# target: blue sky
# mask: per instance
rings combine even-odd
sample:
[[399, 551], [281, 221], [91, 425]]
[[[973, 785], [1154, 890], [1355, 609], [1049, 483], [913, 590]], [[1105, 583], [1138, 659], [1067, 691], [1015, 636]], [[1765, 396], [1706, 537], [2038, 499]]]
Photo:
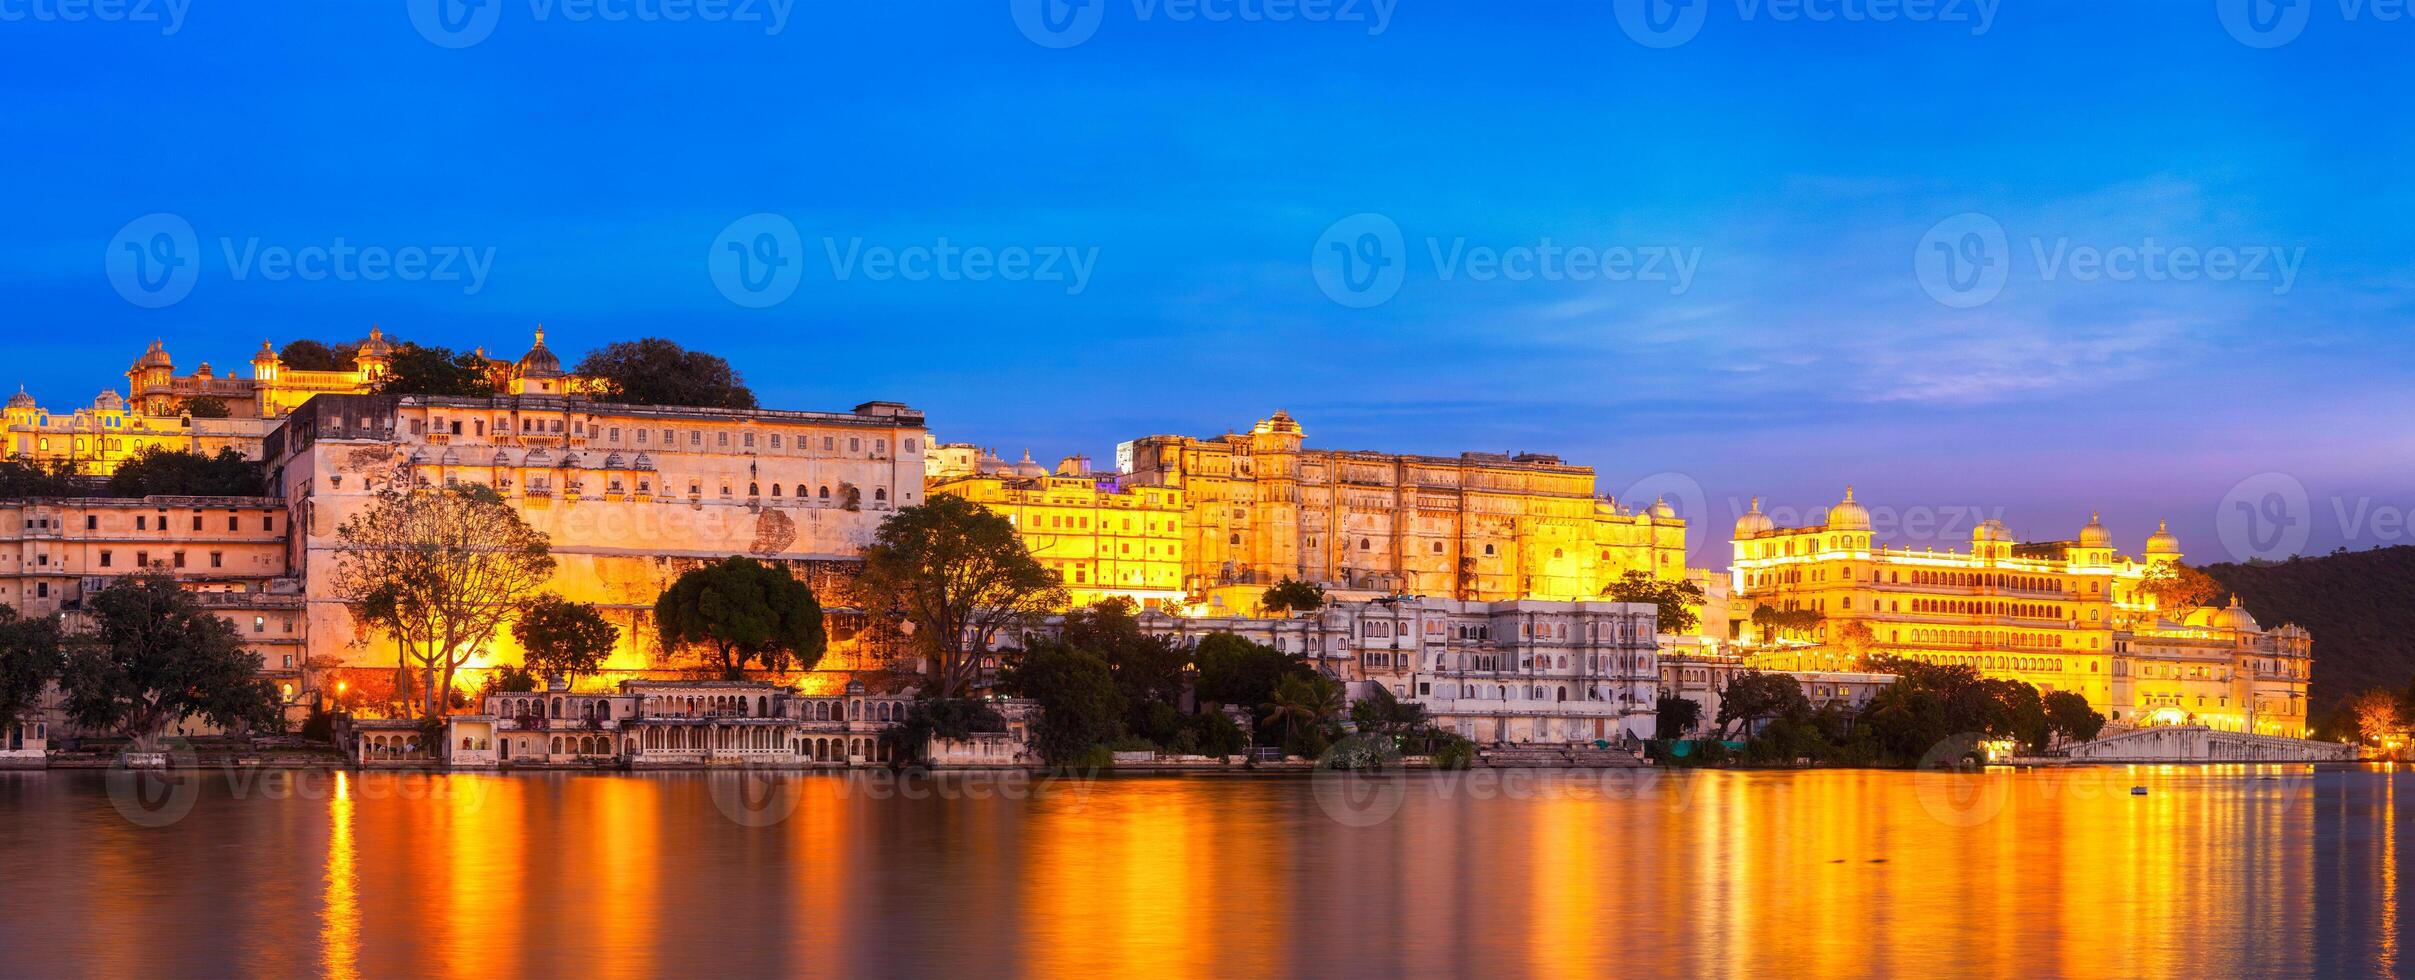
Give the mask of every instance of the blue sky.
[[[880, 397], [924, 407], [940, 436], [1053, 458], [1156, 432], [1211, 435], [1287, 408], [1318, 445], [1425, 452], [1544, 450], [1599, 469], [1605, 491], [1667, 492], [1718, 534], [1755, 493], [1798, 512], [1827, 504], [1854, 482], [1863, 501], [1937, 521], [1897, 540], [1962, 544], [1970, 512], [2001, 516], [2026, 538], [2068, 537], [2097, 508], [2130, 549], [2166, 515], [2195, 560], [2406, 542], [2415, 478], [2415, 407], [2408, 402], [2410, 146], [2401, 69], [2415, 22], [2324, 0], [2269, 34], [2225, 25], [2226, 3], [1945, 5], [1700, 0], [1658, 34], [1641, 2], [1462, 4], [1105, 1], [1071, 12], [1036, 2], [692, 5], [675, 0], [496, 0], [458, 20], [433, 2], [141, 3], [125, 17], [71, 16], [53, 0], [0, 0], [1, 275], [11, 373], [54, 409], [85, 402], [157, 336], [185, 363], [237, 371], [263, 338], [357, 338], [373, 323], [422, 342], [519, 350], [540, 320], [566, 357], [612, 339], [658, 334], [728, 355], [771, 406], [833, 409]], [[292, 272], [273, 260], [338, 245], [428, 257], [419, 271]], [[129, 252], [183, 227], [191, 278], [162, 292], [125, 278]], [[758, 280], [740, 256], [781, 259], [787, 279]], [[983, 250], [987, 264], [933, 266], [944, 248]]]

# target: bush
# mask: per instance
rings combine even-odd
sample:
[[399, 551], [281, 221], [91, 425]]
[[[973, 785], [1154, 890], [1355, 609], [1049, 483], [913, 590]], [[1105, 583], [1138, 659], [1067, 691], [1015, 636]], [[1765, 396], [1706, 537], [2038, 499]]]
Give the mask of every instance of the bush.
[[1434, 767], [1440, 770], [1459, 771], [1471, 768], [1476, 756], [1476, 748], [1473, 742], [1464, 738], [1455, 738], [1439, 746], [1432, 756]]
[[1205, 755], [1226, 756], [1240, 753], [1247, 746], [1248, 736], [1239, 725], [1221, 711], [1208, 711], [1191, 718], [1184, 734], [1195, 736], [1195, 751]]

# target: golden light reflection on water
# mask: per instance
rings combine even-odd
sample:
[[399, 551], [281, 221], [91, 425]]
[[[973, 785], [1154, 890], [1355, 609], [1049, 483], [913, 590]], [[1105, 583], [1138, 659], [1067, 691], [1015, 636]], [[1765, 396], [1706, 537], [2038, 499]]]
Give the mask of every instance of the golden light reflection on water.
[[320, 922], [321, 971], [326, 976], [348, 980], [359, 976], [358, 959], [360, 916], [354, 833], [355, 805], [351, 796], [351, 774], [340, 771], [332, 774], [332, 787], [328, 803], [329, 836], [322, 886], [324, 894]]
[[[698, 775], [421, 776], [330, 774], [316, 791], [230, 797], [221, 785], [176, 826], [142, 829], [44, 794], [83, 792], [78, 773], [0, 784], [0, 842], [19, 886], [0, 890], [0, 939], [17, 973], [287, 973], [298, 965], [338, 977], [394, 972], [622, 977], [691, 973], [1239, 976], [1305, 974], [2218, 975], [2313, 972], [2320, 947], [2331, 972], [2388, 973], [2400, 967], [2395, 772], [2332, 772], [2273, 767], [2103, 769], [1940, 776], [1857, 771], [1657, 773], [1651, 786], [1534, 775], [1524, 784], [1410, 776], [1389, 816], [1357, 827], [1327, 816], [1307, 779], [1124, 779], [971, 792], [965, 780], [925, 782], [912, 792], [862, 776], [780, 776], [794, 811], [757, 827], [728, 818]], [[300, 935], [259, 913], [318, 914]], [[2333, 897], [2314, 887], [2323, 867], [2336, 867]]]

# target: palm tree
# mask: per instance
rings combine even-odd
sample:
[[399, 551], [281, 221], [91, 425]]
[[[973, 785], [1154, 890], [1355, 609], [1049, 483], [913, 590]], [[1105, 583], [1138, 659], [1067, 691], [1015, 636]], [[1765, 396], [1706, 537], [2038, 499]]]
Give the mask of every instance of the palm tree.
[[1272, 701], [1264, 706], [1266, 722], [1282, 721], [1287, 737], [1296, 737], [1302, 726], [1321, 725], [1324, 721], [1341, 713], [1344, 709], [1342, 688], [1338, 683], [1321, 675], [1281, 677], [1276, 683]]

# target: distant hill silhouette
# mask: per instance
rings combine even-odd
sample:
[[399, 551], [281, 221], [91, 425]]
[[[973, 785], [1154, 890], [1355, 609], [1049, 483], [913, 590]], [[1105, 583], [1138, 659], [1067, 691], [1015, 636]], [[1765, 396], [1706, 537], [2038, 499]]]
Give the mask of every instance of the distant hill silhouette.
[[2312, 633], [2314, 663], [2310, 694], [2310, 716], [2321, 716], [2357, 692], [2376, 687], [2403, 692], [2415, 675], [2415, 546], [2397, 546], [2267, 563], [2205, 565], [2202, 570], [2236, 595], [2243, 606], [2266, 628], [2294, 622]]

